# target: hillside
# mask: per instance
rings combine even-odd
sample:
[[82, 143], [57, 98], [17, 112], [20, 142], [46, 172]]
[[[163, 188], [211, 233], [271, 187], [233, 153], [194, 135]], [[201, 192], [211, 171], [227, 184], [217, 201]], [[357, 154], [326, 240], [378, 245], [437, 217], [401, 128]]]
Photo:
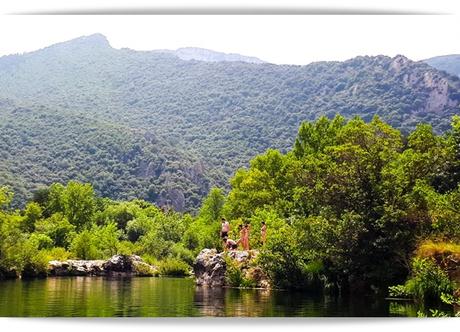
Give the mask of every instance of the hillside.
[[39, 51], [0, 58], [0, 127], [2, 160], [0, 184], [8, 184], [21, 193], [15, 203], [22, 204], [26, 192], [52, 182], [73, 179], [92, 182], [97, 192], [113, 198], [141, 197], [160, 204], [170, 204], [178, 210], [194, 209], [212, 185], [224, 186], [237, 168], [246, 165], [251, 158], [271, 147], [284, 151], [292, 145], [301, 121], [316, 119], [321, 115], [334, 116], [337, 112], [347, 117], [359, 115], [368, 121], [377, 114], [393, 126], [406, 132], [422, 121], [431, 123], [438, 133], [448, 130], [451, 116], [458, 112], [460, 100], [460, 79], [437, 70], [421, 62], [414, 62], [402, 56], [357, 57], [343, 62], [319, 62], [304, 66], [261, 64], [244, 62], [183, 60], [174, 54], [156, 51], [146, 52], [112, 48], [104, 36], [97, 34], [54, 45]]
[[424, 60], [424, 62], [435, 68], [439, 70], [442, 70], [450, 74], [455, 75], [460, 77], [460, 54], [455, 54], [457, 55], [448, 55], [435, 57], [428, 59]]

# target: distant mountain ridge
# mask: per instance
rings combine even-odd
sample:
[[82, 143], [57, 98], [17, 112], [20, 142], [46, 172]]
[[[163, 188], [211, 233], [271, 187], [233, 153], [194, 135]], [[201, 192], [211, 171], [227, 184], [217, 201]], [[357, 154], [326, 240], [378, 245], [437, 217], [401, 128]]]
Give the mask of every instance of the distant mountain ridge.
[[155, 52], [164, 52], [173, 54], [177, 56], [183, 60], [193, 60], [209, 62], [242, 62], [258, 64], [265, 63], [265, 61], [258, 59], [260, 58], [254, 57], [246, 56], [234, 53], [226, 53], [214, 51], [208, 49], [192, 47], [187, 47], [183, 48], [180, 48], [174, 51], [166, 50], [159, 50]]
[[460, 79], [421, 62], [415, 62], [403, 56], [362, 56], [341, 62], [317, 62], [305, 66], [281, 65], [240, 61], [185, 61], [173, 53], [112, 48], [104, 36], [96, 34], [53, 45], [34, 52], [0, 58], [0, 185], [8, 185], [16, 191], [16, 204], [22, 204], [30, 191], [57, 181], [79, 180], [93, 183], [98, 193], [117, 199], [143, 198], [161, 205], [170, 205], [179, 210], [194, 210], [212, 185], [228, 188], [228, 181], [236, 169], [247, 165], [251, 158], [269, 148], [285, 151], [292, 146], [300, 123], [325, 115], [332, 118], [337, 112], [349, 118], [358, 115], [367, 121], [376, 115], [403, 131], [411, 130], [420, 122], [430, 122], [438, 133], [448, 130], [451, 116], [460, 112]]
[[460, 54], [456, 54], [452, 55], [449, 55], [439, 56], [431, 58], [422, 61], [439, 70], [442, 70], [449, 73], [460, 77]]

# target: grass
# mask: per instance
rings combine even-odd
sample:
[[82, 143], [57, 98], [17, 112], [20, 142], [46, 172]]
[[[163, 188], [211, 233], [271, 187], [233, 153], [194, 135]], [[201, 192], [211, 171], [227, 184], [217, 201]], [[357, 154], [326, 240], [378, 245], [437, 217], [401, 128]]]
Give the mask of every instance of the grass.
[[460, 244], [458, 244], [447, 242], [436, 242], [428, 240], [422, 243], [418, 248], [416, 252], [417, 256], [427, 258], [427, 257], [442, 256], [454, 255], [460, 257]]
[[169, 258], [158, 262], [158, 270], [160, 275], [163, 276], [174, 276], [178, 277], [187, 276], [190, 274], [189, 270], [190, 268], [188, 264], [183, 261], [180, 260], [175, 258]]

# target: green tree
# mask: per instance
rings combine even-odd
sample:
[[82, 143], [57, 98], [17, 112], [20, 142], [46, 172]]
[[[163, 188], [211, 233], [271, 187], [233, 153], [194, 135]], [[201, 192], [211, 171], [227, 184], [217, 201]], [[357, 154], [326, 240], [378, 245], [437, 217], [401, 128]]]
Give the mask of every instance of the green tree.
[[67, 185], [61, 195], [63, 210], [65, 215], [70, 223], [75, 226], [79, 230], [90, 227], [95, 207], [95, 202], [94, 191], [91, 184], [82, 184], [77, 182], [71, 181]]
[[225, 202], [225, 197], [221, 188], [212, 188], [211, 189], [207, 196], [203, 201], [199, 214], [199, 216], [205, 220], [209, 223], [211, 223], [219, 221], [223, 215], [223, 209]]

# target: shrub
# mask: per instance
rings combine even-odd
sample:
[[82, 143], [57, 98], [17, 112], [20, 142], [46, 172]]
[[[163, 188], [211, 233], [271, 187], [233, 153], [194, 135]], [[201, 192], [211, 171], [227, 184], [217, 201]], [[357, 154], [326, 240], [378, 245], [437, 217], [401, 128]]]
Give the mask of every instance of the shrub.
[[414, 258], [412, 265], [412, 269], [413, 277], [406, 282], [407, 291], [414, 296], [417, 300], [424, 301], [437, 301], [443, 293], [452, 293], [453, 289], [452, 283], [445, 272], [431, 260], [426, 259]]
[[139, 245], [140, 255], [150, 255], [155, 257], [159, 259], [167, 257], [171, 254], [171, 249], [174, 242], [167, 241], [162, 238], [153, 230], [148, 233], [140, 238]]
[[395, 296], [412, 296], [417, 302], [426, 303], [439, 302], [443, 294], [452, 294], [453, 290], [453, 284], [449, 279], [448, 275], [437, 265], [431, 259], [415, 257], [412, 262], [412, 269], [411, 278], [407, 280], [405, 284], [391, 287], [389, 289], [390, 295]]
[[97, 239], [95, 238], [93, 233], [89, 230], [84, 230], [75, 236], [70, 246], [70, 250], [75, 257], [78, 258], [87, 260], [88, 259], [94, 259], [101, 258], [97, 248], [96, 243]]
[[143, 261], [150, 265], [157, 266], [158, 264], [158, 260], [154, 257], [151, 255], [146, 254], [141, 256], [141, 257], [143, 260]]
[[67, 219], [62, 213], [56, 213], [47, 219], [36, 221], [35, 228], [38, 233], [46, 234], [48, 236], [52, 239], [55, 246], [60, 247], [68, 248], [71, 241], [71, 234], [74, 234], [75, 228]]
[[242, 265], [228, 256], [225, 256], [226, 266], [225, 279], [226, 285], [234, 287], [244, 287], [251, 288], [256, 287], [257, 283], [254, 277], [257, 273], [255, 268], [251, 268], [245, 269], [247, 267]]
[[148, 264], [142, 262], [134, 264], [134, 270], [138, 276], [158, 276], [158, 271], [153, 268]]
[[180, 243], [175, 243], [171, 248], [171, 255], [176, 258], [187, 263], [187, 264], [192, 265], [194, 261], [195, 257], [192, 251], [186, 248]]
[[241, 286], [244, 282], [244, 277], [243, 273], [236, 262], [229, 257], [225, 257], [226, 265], [225, 279], [226, 285], [234, 287], [241, 287]]
[[49, 261], [53, 260], [64, 261], [70, 258], [70, 253], [63, 248], [59, 247], [55, 247], [45, 251]]
[[138, 241], [138, 239], [148, 233], [154, 227], [153, 220], [147, 217], [143, 216], [140, 217], [132, 220], [130, 220], [127, 224], [126, 231], [128, 238], [129, 241], [133, 242]]
[[118, 245], [117, 254], [124, 255], [132, 255], [136, 253], [137, 252], [137, 248], [136, 244], [129, 241], [120, 241]]
[[301, 249], [297, 244], [297, 240], [290, 226], [286, 226], [281, 229], [279, 233], [273, 235], [268, 239], [266, 248], [261, 253], [258, 259], [261, 266], [267, 273], [274, 286], [280, 288], [309, 288], [318, 286], [311, 284], [312, 274], [309, 270], [312, 270], [315, 266], [309, 267]]
[[187, 276], [190, 274], [189, 271], [190, 268], [189, 265], [182, 261], [178, 259], [174, 258], [168, 258], [158, 263], [158, 270], [160, 275], [163, 276]]
[[29, 238], [29, 241], [33, 241], [36, 245], [37, 249], [47, 249], [52, 247], [53, 245], [53, 240], [48, 236], [44, 234], [34, 233], [32, 233]]
[[41, 250], [30, 258], [28, 262], [24, 266], [21, 275], [23, 278], [38, 277], [46, 277], [47, 273], [49, 258], [49, 254], [45, 251]]

